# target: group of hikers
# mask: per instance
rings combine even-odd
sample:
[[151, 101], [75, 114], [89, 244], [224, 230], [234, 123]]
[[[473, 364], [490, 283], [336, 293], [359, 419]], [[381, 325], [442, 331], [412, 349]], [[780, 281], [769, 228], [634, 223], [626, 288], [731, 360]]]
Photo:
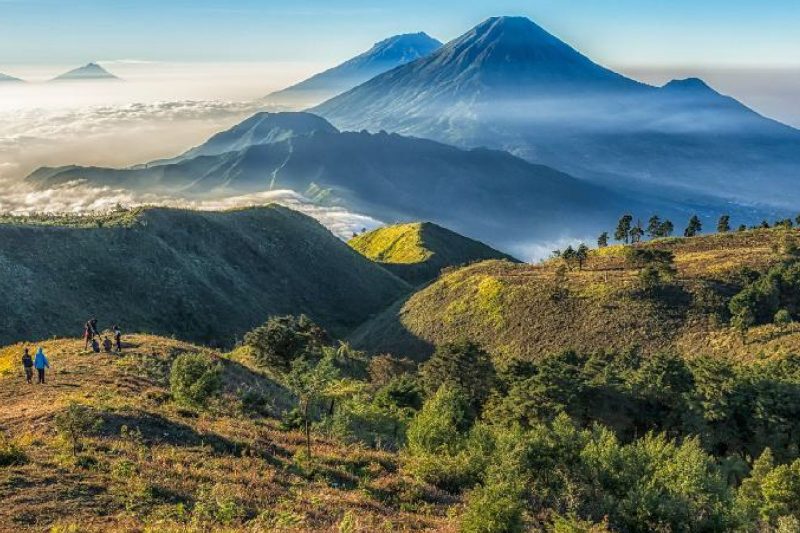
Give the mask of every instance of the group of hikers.
[[[44, 352], [42, 347], [39, 347], [34, 357], [31, 357], [29, 348], [25, 347], [22, 359], [22, 363], [27, 383], [32, 384], [33, 372], [34, 367], [37, 370], [38, 378], [37, 384], [45, 384], [45, 371], [50, 367], [49, 361]], [[97, 325], [97, 319], [92, 318], [84, 325], [84, 332], [85, 350], [89, 350], [90, 345], [93, 352], [98, 353], [101, 351], [101, 345], [97, 340], [100, 336]], [[108, 335], [104, 336], [102, 343], [102, 349], [109, 354], [113, 348], [116, 353], [120, 353], [122, 349], [121, 339], [122, 333], [120, 329], [117, 325], [113, 325], [111, 330], [114, 340], [113, 344]]]
[[[88, 351], [90, 344], [93, 352], [98, 353], [101, 351], [101, 345], [97, 340], [100, 336], [97, 326], [98, 322], [96, 318], [92, 318], [84, 325], [84, 333], [85, 349]], [[118, 325], [113, 325], [111, 331], [114, 338], [113, 344], [107, 335], [103, 337], [102, 348], [105, 352], [111, 352], [113, 348], [117, 353], [121, 353], [121, 331]]]

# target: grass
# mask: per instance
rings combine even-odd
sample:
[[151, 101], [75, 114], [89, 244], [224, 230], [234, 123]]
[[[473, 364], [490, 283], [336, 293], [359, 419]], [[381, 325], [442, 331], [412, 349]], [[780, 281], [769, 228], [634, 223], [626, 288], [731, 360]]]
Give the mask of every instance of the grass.
[[362, 255], [380, 264], [403, 279], [414, 285], [420, 285], [435, 279], [443, 269], [459, 266], [482, 260], [493, 259], [505, 259], [511, 261], [515, 259], [482, 243], [462, 236], [435, 224], [424, 222], [387, 226], [356, 236], [347, 243]]
[[552, 259], [537, 265], [521, 265], [500, 261], [486, 261], [448, 272], [401, 303], [362, 326], [351, 337], [356, 346], [377, 353], [389, 352], [419, 359], [430, 353], [437, 344], [469, 338], [481, 343], [497, 356], [520, 355], [534, 359], [545, 353], [571, 348], [584, 351], [638, 347], [648, 353], [674, 349], [689, 357], [706, 355], [743, 358], [766, 357], [800, 350], [800, 330], [793, 327], [780, 331], [769, 325], [752, 331], [746, 342], [727, 323], [727, 301], [741, 288], [743, 267], [761, 272], [787, 258], [780, 250], [787, 237], [800, 239], [800, 230], [758, 229], [749, 231], [689, 238], [667, 238], [636, 245], [673, 251], [677, 275], [654, 290], [644, 290], [639, 281], [638, 270], [625, 262], [625, 246], [618, 245], [592, 251], [583, 271], [573, 268], [558, 282], [561, 259]]
[[94, 314], [106, 328], [116, 323], [128, 331], [145, 331], [218, 346], [232, 346], [238, 337], [277, 314], [304, 313], [334, 333], [343, 335], [411, 290], [407, 284], [353, 251], [314, 219], [278, 205], [222, 212], [207, 212], [160, 208], [144, 209], [136, 215], [136, 225], [122, 228], [122, 221], [135, 215], [126, 212], [114, 227], [89, 227], [16, 224], [0, 224], [0, 316], [0, 345], [24, 339], [80, 335], [83, 323]]
[[[53, 366], [46, 386], [27, 385], [17, 372], [0, 376], [0, 423], [9, 433], [0, 448], [0, 531], [269, 531], [294, 530], [335, 531], [343, 524], [352, 531], [377, 531], [446, 529], [450, 523], [446, 510], [451, 501], [440, 498], [435, 490], [400, 475], [397, 455], [314, 436], [315, 459], [304, 459], [302, 433], [282, 430], [276, 416], [291, 406], [290, 396], [279, 384], [248, 364], [246, 353], [233, 357], [182, 342], [140, 334], [128, 338], [123, 356], [84, 353], [81, 340], [55, 340], [41, 343]], [[222, 394], [204, 410], [185, 409], [171, 400], [165, 374], [174, 358], [183, 353], [198, 353], [219, 360], [223, 366]], [[75, 457], [54, 431], [54, 420], [72, 401], [87, 406], [103, 420], [97, 432], [85, 437], [81, 452]], [[266, 400], [266, 416], [247, 409], [241, 399], [245, 390], [258, 390]], [[0, 361], [14, 365], [20, 345], [2, 349]], [[26, 459], [3, 462], [3, 457], [21, 454]]]

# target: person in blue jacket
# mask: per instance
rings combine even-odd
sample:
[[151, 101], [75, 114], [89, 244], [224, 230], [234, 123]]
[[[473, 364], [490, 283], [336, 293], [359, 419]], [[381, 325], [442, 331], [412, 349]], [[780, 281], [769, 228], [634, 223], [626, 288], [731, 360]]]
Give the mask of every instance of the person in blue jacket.
[[45, 369], [49, 367], [49, 362], [43, 351], [42, 347], [39, 347], [35, 356], [34, 365], [37, 370], [38, 376], [38, 384], [45, 384]]

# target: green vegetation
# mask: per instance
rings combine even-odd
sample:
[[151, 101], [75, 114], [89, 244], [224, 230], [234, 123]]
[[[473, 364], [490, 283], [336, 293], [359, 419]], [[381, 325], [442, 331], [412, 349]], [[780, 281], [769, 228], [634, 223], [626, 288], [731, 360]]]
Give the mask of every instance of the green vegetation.
[[[627, 246], [608, 246], [590, 251], [582, 269], [559, 252], [559, 256], [538, 265], [519, 265], [489, 261], [446, 272], [438, 280], [359, 327], [349, 338], [356, 347], [372, 353], [388, 353], [417, 359], [432, 354], [437, 346], [470, 338], [496, 357], [517, 356], [534, 359], [568, 347], [582, 352], [600, 349], [624, 350], [639, 346], [646, 355], [670, 349], [688, 357], [722, 357], [747, 358], [791, 353], [800, 350], [800, 337], [797, 327], [798, 308], [793, 296], [798, 257], [792, 253], [795, 229], [751, 230], [685, 238], [660, 238]], [[493, 279], [494, 288], [491, 320], [487, 320], [487, 307], [479, 296], [481, 284], [487, 279]], [[793, 322], [772, 323], [778, 310], [786, 310]]]
[[[243, 334], [272, 315], [303, 312], [328, 329], [343, 335], [411, 290], [408, 285], [353, 251], [315, 220], [286, 208], [277, 205], [226, 212], [205, 212], [160, 208], [151, 208], [110, 215], [117, 222], [100, 228], [93, 222], [86, 227], [84, 217], [68, 227], [54, 227], [65, 223], [65, 217], [41, 220], [38, 226], [17, 217], [0, 226], [0, 316], [0, 344], [24, 339], [79, 335], [83, 323], [91, 316], [99, 317], [103, 328], [117, 323], [126, 331], [145, 331], [210, 344], [232, 346]], [[130, 225], [121, 222], [129, 218], [136, 221]]]
[[174, 360], [170, 373], [170, 388], [174, 399], [178, 402], [188, 406], [201, 407], [205, 406], [208, 402], [218, 391], [220, 387], [220, 379], [221, 367], [204, 354], [182, 354]]
[[377, 262], [401, 278], [415, 285], [426, 283], [436, 278], [443, 269], [489, 259], [503, 259], [516, 262], [514, 258], [493, 249], [480, 242], [465, 237], [432, 223], [413, 223], [382, 227], [353, 237], [348, 244], [365, 257]]
[[75, 228], [129, 228], [140, 222], [140, 215], [148, 208], [142, 207], [128, 208], [118, 205], [113, 210], [103, 213], [46, 213], [16, 214], [0, 213], [0, 224], [18, 226], [53, 226]]

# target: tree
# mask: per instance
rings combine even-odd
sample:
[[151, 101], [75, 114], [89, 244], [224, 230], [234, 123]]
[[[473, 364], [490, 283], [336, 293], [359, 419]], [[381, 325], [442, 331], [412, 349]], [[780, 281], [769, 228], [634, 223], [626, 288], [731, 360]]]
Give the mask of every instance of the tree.
[[693, 215], [690, 219], [686, 229], [685, 228], [684, 235], [686, 237], [693, 237], [702, 231], [702, 225], [700, 220], [697, 215]]
[[647, 230], [647, 234], [652, 238], [656, 238], [662, 236], [660, 232], [662, 224], [660, 217], [657, 215], [652, 215], [648, 222]]
[[570, 244], [561, 254], [560, 256], [564, 261], [568, 268], [572, 269], [572, 264], [576, 259], [576, 251]]
[[659, 231], [659, 237], [667, 237], [671, 236], [674, 231], [674, 224], [669, 220], [665, 220], [661, 225]]
[[588, 258], [589, 252], [589, 248], [582, 242], [575, 253], [575, 258], [578, 263], [579, 270], [582, 270], [583, 266], [585, 262]]
[[769, 223], [764, 219], [761, 223], [760, 222], [759, 228], [764, 229], [769, 229], [770, 227]]
[[603, 231], [598, 238], [597, 243], [599, 248], [603, 248], [607, 246], [609, 237], [608, 232]]
[[636, 243], [640, 242], [642, 237], [645, 233], [640, 220], [637, 221], [636, 225], [631, 228], [629, 232], [632, 243]]
[[185, 353], [178, 356], [172, 364], [170, 375], [170, 387], [174, 399], [180, 403], [192, 406], [204, 406], [208, 400], [212, 396], [219, 390], [221, 383], [220, 377], [221, 369], [219, 363], [212, 361], [208, 355], [202, 354]]
[[495, 382], [495, 370], [488, 353], [475, 343], [468, 341], [464, 341], [457, 343], [445, 344], [438, 347], [431, 358], [420, 367], [420, 380], [425, 391], [430, 395], [437, 391], [444, 383], [460, 387], [467, 396], [474, 415], [476, 415], [489, 395]]
[[311, 459], [311, 432], [310, 427], [313, 407], [325, 397], [328, 390], [339, 375], [333, 361], [333, 354], [328, 353], [318, 363], [314, 364], [305, 357], [297, 358], [291, 362], [291, 368], [286, 378], [286, 384], [297, 399], [299, 410], [303, 419], [307, 456]]
[[730, 222], [730, 216], [726, 214], [719, 217], [717, 228], [717, 233], [726, 233], [731, 231]]
[[747, 335], [748, 331], [756, 322], [756, 317], [752, 310], [748, 307], [744, 307], [731, 318], [731, 325], [740, 332], [743, 343], [747, 343]]
[[294, 359], [319, 351], [320, 347], [328, 340], [325, 332], [304, 315], [298, 317], [292, 316], [272, 317], [263, 325], [246, 334], [244, 338], [245, 344], [250, 347], [257, 363], [264, 368], [269, 368], [284, 372], [289, 370]]
[[740, 224], [737, 229], [738, 232], [743, 232], [747, 230], [747, 226], [744, 224]]
[[614, 239], [618, 241], [623, 241], [627, 244], [629, 241], [630, 236], [631, 224], [633, 220], [633, 215], [627, 214], [622, 216], [618, 222], [618, 224], [614, 234]]

